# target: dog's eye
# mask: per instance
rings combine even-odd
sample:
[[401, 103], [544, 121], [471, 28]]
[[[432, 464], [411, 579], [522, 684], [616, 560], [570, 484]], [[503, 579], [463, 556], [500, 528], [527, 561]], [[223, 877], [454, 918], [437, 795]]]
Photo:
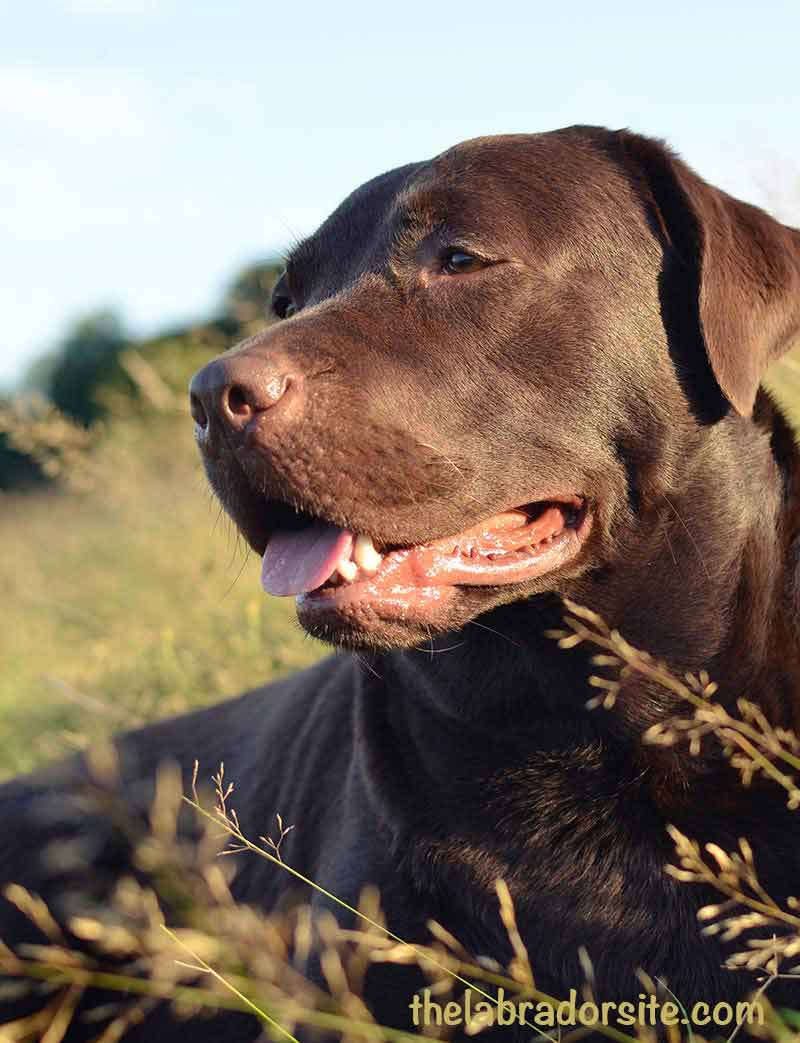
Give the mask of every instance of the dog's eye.
[[280, 295], [273, 298], [271, 306], [274, 313], [279, 319], [287, 319], [293, 316], [297, 312], [297, 307], [290, 297]]
[[450, 250], [442, 257], [442, 269], [443, 273], [451, 275], [458, 275], [471, 273], [485, 266], [485, 263], [479, 258], [463, 251], [455, 250]]

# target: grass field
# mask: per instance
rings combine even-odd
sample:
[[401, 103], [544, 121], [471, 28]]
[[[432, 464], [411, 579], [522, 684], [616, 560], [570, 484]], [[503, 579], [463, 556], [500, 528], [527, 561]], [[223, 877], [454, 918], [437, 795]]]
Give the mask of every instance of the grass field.
[[[37, 493], [0, 498], [0, 599], [5, 617], [0, 632], [0, 776], [24, 770], [102, 734], [223, 698], [310, 663], [325, 650], [300, 633], [291, 600], [268, 599], [259, 588], [257, 559], [247, 554], [209, 494], [193, 442], [188, 414], [117, 420], [103, 437], [91, 460], [92, 489], [82, 493]], [[800, 362], [790, 359], [774, 369], [771, 384], [800, 421]]]
[[322, 652], [296, 625], [292, 600], [266, 599], [258, 583], [258, 561], [236, 536], [207, 491], [187, 414], [118, 422], [102, 442], [91, 467], [93, 489], [86, 493], [11, 495], [0, 500], [0, 598], [5, 610], [0, 636], [0, 775], [20, 771], [104, 733], [216, 700], [308, 664]]

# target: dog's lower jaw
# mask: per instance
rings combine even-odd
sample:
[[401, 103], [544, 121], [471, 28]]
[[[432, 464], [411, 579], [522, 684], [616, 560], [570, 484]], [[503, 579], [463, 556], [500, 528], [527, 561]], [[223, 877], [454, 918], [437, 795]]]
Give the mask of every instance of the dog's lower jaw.
[[335, 574], [332, 581], [296, 598], [299, 623], [314, 636], [348, 648], [411, 647], [438, 634], [451, 633], [499, 605], [527, 599], [532, 595], [553, 589], [568, 576], [582, 571], [590, 564], [585, 548], [593, 529], [593, 515], [581, 500], [578, 506], [550, 507], [539, 511], [538, 520], [520, 525], [514, 513], [502, 516], [502, 527], [482, 531], [479, 525], [468, 533], [386, 554], [379, 568], [371, 573], [362, 570], [348, 583]]
[[[524, 584], [506, 587], [452, 587], [438, 588], [434, 611], [428, 610], [423, 617], [399, 613], [381, 614], [380, 609], [361, 602], [327, 611], [320, 599], [303, 596], [296, 600], [297, 620], [310, 636], [340, 648], [356, 651], [370, 650], [375, 651], [419, 648], [432, 654], [462, 640], [464, 628], [488, 626], [480, 620], [502, 606], [518, 606], [521, 618], [525, 617], [532, 599], [559, 592], [551, 577], [542, 577]], [[576, 572], [590, 567], [584, 563]]]

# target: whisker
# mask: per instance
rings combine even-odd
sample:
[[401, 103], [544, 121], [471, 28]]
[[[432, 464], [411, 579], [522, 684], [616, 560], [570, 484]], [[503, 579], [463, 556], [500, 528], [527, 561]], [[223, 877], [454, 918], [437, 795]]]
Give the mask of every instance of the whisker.
[[468, 621], [468, 625], [476, 626], [489, 632], [507, 641], [516, 647], [523, 647], [520, 643], [511, 638], [507, 635], [475, 620]]
[[677, 509], [665, 494], [664, 499], [673, 511], [684, 529], [687, 535], [692, 543], [707, 579], [710, 581], [711, 577], [700, 549], [693, 536]]
[[667, 542], [669, 551], [675, 566], [678, 567], [678, 562], [674, 551], [669, 533], [668, 525], [665, 524], [664, 530], [664, 534]]
[[246, 556], [243, 560], [238, 572], [233, 581], [223, 595], [220, 601], [224, 601], [231, 593], [241, 577], [247, 565], [247, 559]]
[[381, 681], [383, 680], [382, 676], [378, 673], [366, 659], [358, 653], [354, 653], [356, 660], [370, 672], [376, 678]]

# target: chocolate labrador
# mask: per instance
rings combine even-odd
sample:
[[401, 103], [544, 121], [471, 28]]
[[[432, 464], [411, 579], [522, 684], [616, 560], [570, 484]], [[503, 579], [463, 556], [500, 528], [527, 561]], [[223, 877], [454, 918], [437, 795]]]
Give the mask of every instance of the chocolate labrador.
[[[429, 918], [441, 922], [472, 953], [507, 963], [512, 953], [498, 913], [495, 881], [506, 880], [540, 989], [561, 998], [584, 981], [588, 953], [597, 998], [616, 1001], [642, 993], [638, 969], [665, 983], [685, 1006], [743, 998], [759, 984], [758, 974], [724, 967], [737, 942], [700, 934], [696, 913], [717, 894], [664, 873], [676, 855], [666, 825], [729, 850], [749, 836], [763, 886], [779, 902], [798, 889], [800, 813], [787, 810], [784, 792], [760, 775], [746, 788], [712, 736], [697, 754], [682, 740], [666, 747], [643, 742], [646, 729], [688, 712], [679, 697], [634, 673], [624, 681], [612, 708], [587, 708], [593, 648], [561, 650], [546, 632], [561, 625], [564, 596], [597, 612], [635, 644], [681, 671], [709, 670], [727, 707], [746, 694], [776, 727], [800, 726], [800, 459], [788, 425], [760, 383], [764, 370], [800, 336], [800, 233], [707, 184], [660, 142], [626, 132], [579, 125], [550, 133], [480, 138], [377, 177], [355, 191], [290, 257], [271, 299], [278, 322], [204, 367], [191, 382], [197, 443], [212, 487], [249, 544], [263, 559], [262, 585], [272, 595], [295, 596], [301, 626], [345, 651], [287, 680], [214, 707], [124, 735], [117, 741], [131, 780], [150, 778], [160, 760], [227, 766], [244, 830], [258, 835], [277, 812], [294, 827], [281, 848], [284, 860], [351, 904], [367, 882], [380, 887], [389, 928], [410, 942], [424, 939]], [[43, 839], [32, 809], [52, 775], [21, 780], [4, 787], [1, 875], [58, 896], [33, 858]], [[408, 1027], [414, 981], [385, 974], [368, 979], [367, 997], [379, 1022]], [[251, 860], [233, 882], [236, 898], [269, 909], [281, 903], [290, 884], [274, 867]], [[192, 1040], [249, 1040], [259, 1033], [256, 1023], [230, 1014], [193, 1028]], [[178, 1039], [162, 1010], [129, 1038]], [[772, 1000], [800, 1007], [800, 978], [772, 984]], [[12, 942], [24, 928], [9, 908], [0, 934]]]

